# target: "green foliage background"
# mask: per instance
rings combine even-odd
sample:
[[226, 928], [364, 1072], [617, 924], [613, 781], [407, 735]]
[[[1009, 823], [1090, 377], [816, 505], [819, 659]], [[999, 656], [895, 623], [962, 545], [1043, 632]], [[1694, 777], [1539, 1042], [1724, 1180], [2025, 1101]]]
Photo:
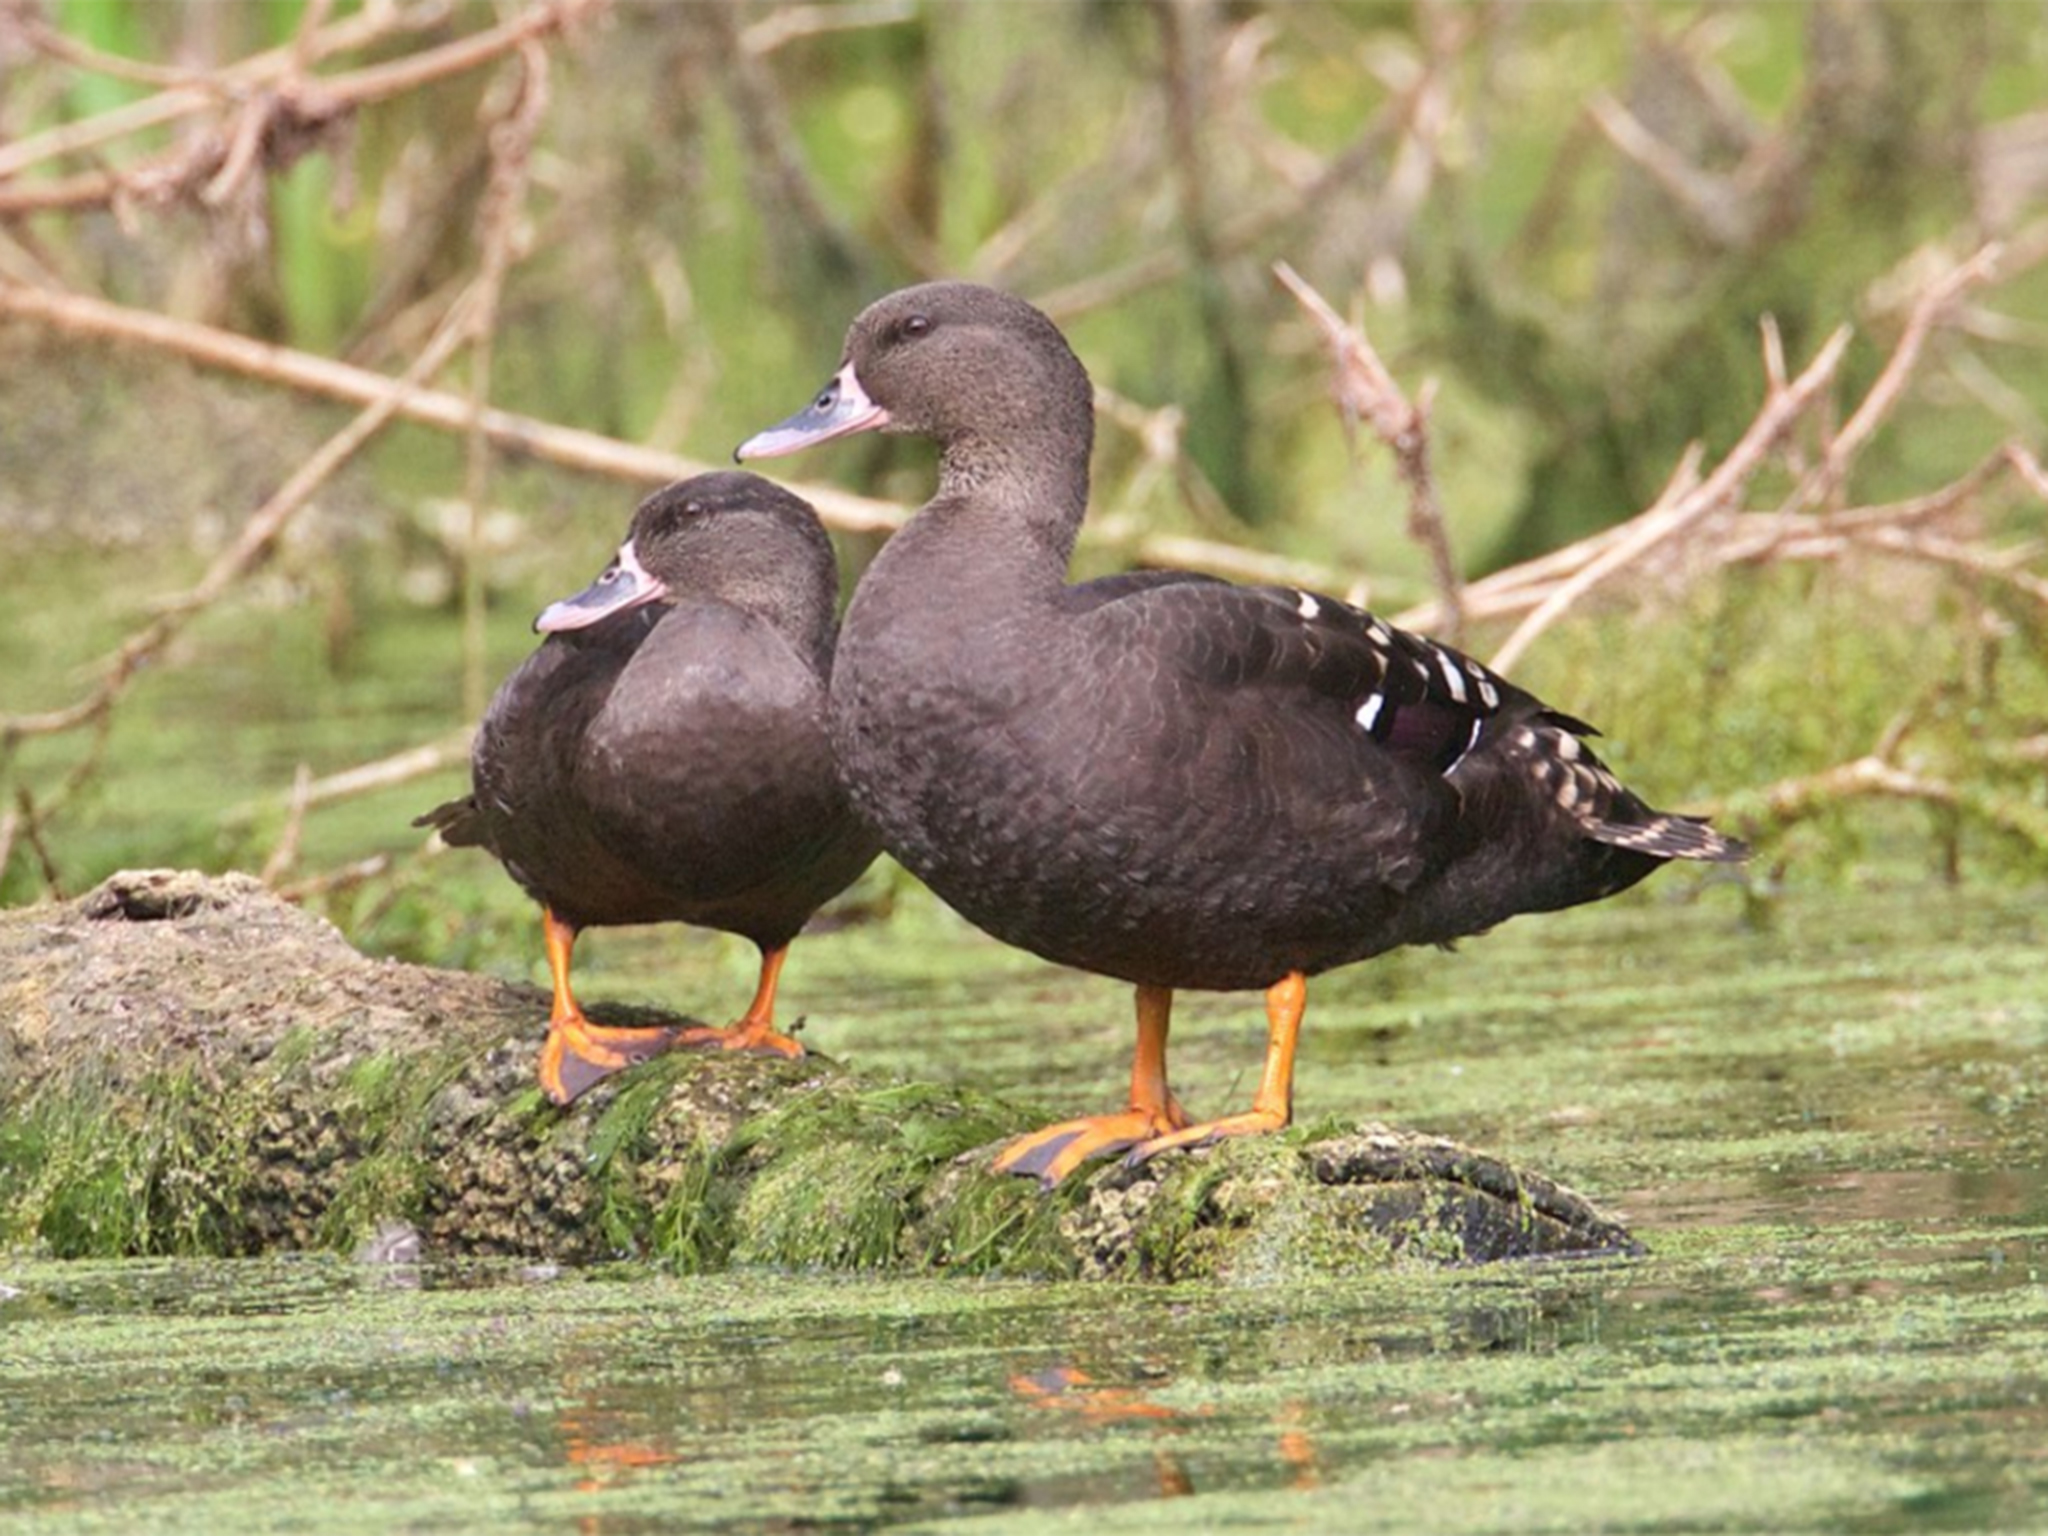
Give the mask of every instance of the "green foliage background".
[[[1774, 316], [1795, 369], [1844, 320], [1857, 326], [1837, 411], [1851, 410], [1889, 355], [1918, 275], [2003, 235], [2026, 256], [1937, 347], [1846, 489], [1858, 505], [1928, 494], [2007, 441], [2038, 444], [2044, 407], [2041, 136], [2048, 33], [2041, 4], [1552, 5], [905, 3], [874, 6], [624, 5], [590, 7], [548, 42], [548, 103], [489, 379], [497, 405], [710, 460], [803, 401], [832, 368], [846, 319], [887, 287], [943, 273], [995, 281], [1047, 304], [1115, 400], [1180, 415], [1180, 457], [1157, 462], [1112, 408], [1098, 459], [1097, 521], [1232, 540], [1353, 572], [1386, 611], [1429, 594], [1386, 455], [1332, 419], [1325, 357], [1268, 268], [1283, 258], [1362, 319], [1404, 383], [1436, 380], [1435, 457], [1454, 547], [1474, 575], [1618, 522], [1652, 501], [1690, 441], [1725, 452], [1763, 401], [1758, 322]], [[1853, 877], [1926, 870], [2039, 875], [2048, 807], [2039, 761], [1999, 753], [2048, 726], [2043, 607], [1999, 585], [1870, 558], [1747, 571], [1594, 608], [1544, 639], [1517, 674], [1610, 732], [1616, 764], [1659, 801], [1726, 804], [1776, 864]], [[17, 838], [0, 899], [21, 903], [131, 863], [259, 866], [278, 838], [293, 769], [328, 774], [459, 727], [462, 443], [409, 425], [392, 429], [301, 518], [265, 570], [202, 620], [115, 708], [108, 731], [0, 743], [11, 791], [61, 801], [35, 853]], [[491, 126], [518, 74], [509, 58], [370, 103], [266, 162], [247, 194], [215, 208], [190, 195], [0, 221], [5, 281], [35, 278], [396, 374], [475, 268]], [[0, 528], [18, 555], [0, 575], [6, 711], [60, 707], [165, 592], [180, 589], [343, 414], [272, 387], [0, 321]], [[524, 908], [481, 869], [424, 871], [407, 817], [460, 783], [453, 772], [312, 813], [298, 867], [315, 872], [381, 852], [399, 861], [334, 908], [374, 943], [462, 962]], [[525, 653], [529, 614], [603, 561], [638, 491], [501, 457], [485, 522], [489, 677]], [[301, 5], [62, 0], [26, 11], [77, 44], [162, 66], [214, 67], [297, 35]], [[1905, 709], [1917, 762], [1980, 798], [1942, 812], [1849, 799], [1790, 825], [1753, 792], [1858, 756]], [[160, 90], [70, 62], [17, 32], [0, 98], [0, 141], [15, 143]], [[929, 480], [922, 447], [875, 440], [812, 456], [797, 469], [914, 505]], [[527, 11], [460, 2], [320, 71], [399, 60]], [[1658, 181], [1602, 131], [1603, 102], [1619, 104], [1690, 167], [1689, 191]], [[80, 160], [31, 167], [22, 185], [92, 165], [134, 168], [178, 151], [190, 124], [129, 135]], [[1973, 510], [1977, 531], [2008, 546], [2048, 526], [2039, 499], [1997, 488]], [[843, 540], [849, 577], [873, 545]]]

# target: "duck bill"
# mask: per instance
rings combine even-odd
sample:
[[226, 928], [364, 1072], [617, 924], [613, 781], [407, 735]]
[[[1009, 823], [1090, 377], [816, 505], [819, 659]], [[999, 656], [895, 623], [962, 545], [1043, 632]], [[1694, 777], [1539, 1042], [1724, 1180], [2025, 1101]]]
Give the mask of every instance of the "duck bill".
[[884, 426], [890, 421], [887, 411], [869, 399], [849, 362], [834, 376], [808, 408], [747, 439], [735, 451], [736, 461], [779, 456], [847, 435]]
[[630, 539], [596, 580], [583, 591], [547, 606], [533, 623], [537, 633], [556, 633], [589, 627], [612, 615], [666, 597], [667, 586], [644, 570]]

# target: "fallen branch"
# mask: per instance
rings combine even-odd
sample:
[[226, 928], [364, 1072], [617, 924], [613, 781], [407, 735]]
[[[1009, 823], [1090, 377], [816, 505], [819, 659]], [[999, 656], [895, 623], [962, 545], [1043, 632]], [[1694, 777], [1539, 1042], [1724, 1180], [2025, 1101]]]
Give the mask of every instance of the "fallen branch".
[[[1903, 766], [1898, 759], [1919, 718], [1910, 709], [1891, 720], [1867, 753], [1819, 772], [1793, 776], [1710, 803], [1705, 809], [1714, 815], [1779, 830], [1847, 801], [1874, 798], [1915, 802], [1972, 817], [2027, 843], [2038, 853], [2048, 854], [2048, 811], [2025, 797], [1973, 782], [1960, 782]], [[2048, 760], [2048, 736], [1982, 748], [1986, 756], [2016, 762]]]
[[297, 767], [288, 801], [285, 825], [270, 855], [266, 858], [258, 877], [265, 885], [275, 887], [287, 871], [296, 863], [301, 843], [305, 818], [308, 808], [308, 793], [312, 780], [309, 767], [303, 761]]
[[[8, 812], [0, 843], [10, 854], [15, 838], [19, 838], [35, 856], [43, 885], [51, 897], [63, 899], [66, 894], [63, 881], [42, 833], [43, 815], [27, 785], [16, 785], [15, 804]], [[0, 873], [4, 873], [5, 863], [0, 861]]]
[[482, 532], [492, 464], [492, 447], [482, 419], [488, 409], [498, 321], [505, 281], [515, 258], [516, 235], [532, 170], [532, 157], [548, 101], [548, 55], [531, 37], [521, 44], [522, 73], [516, 99], [488, 133], [490, 171], [479, 215], [481, 257], [470, 326], [464, 489], [465, 504], [461, 596], [464, 713], [473, 718], [481, 714], [487, 701], [485, 642], [486, 601]]
[[[299, 804], [312, 809], [412, 782], [455, 765], [468, 763], [474, 728], [466, 726], [435, 741], [416, 746], [343, 771], [307, 781], [302, 790], [296, 783], [284, 796], [287, 807]], [[270, 801], [251, 801], [235, 807], [225, 814], [230, 821], [250, 817]]]
[[[238, 334], [87, 296], [0, 283], [0, 312], [34, 319], [65, 332], [152, 347], [203, 365], [333, 399], [365, 404], [387, 397], [394, 381], [387, 375], [290, 348], [257, 341]], [[495, 447], [508, 452], [643, 485], [659, 484], [725, 467], [492, 408], [482, 412], [481, 427]], [[827, 524], [853, 533], [887, 532], [900, 525], [904, 513], [895, 505], [824, 486], [792, 486], [816, 504]], [[459, 394], [416, 387], [405, 391], [397, 408], [407, 420], [453, 432], [465, 431], [471, 423], [471, 403]]]
[[[33, 319], [67, 333], [160, 349], [195, 363], [328, 398], [363, 404], [387, 398], [394, 382], [388, 375], [245, 336], [80, 294], [63, 293], [0, 280], [0, 315]], [[481, 414], [481, 431], [502, 451], [642, 486], [657, 485], [727, 467], [490, 407]], [[1142, 534], [1122, 523], [1083, 530], [1089, 545], [1120, 550], [1141, 566], [1183, 566], [1234, 579], [1311, 585], [1326, 590], [1342, 590], [1351, 579], [1330, 567], [1275, 558], [1217, 541]], [[901, 506], [817, 482], [791, 481], [787, 488], [811, 501], [828, 527], [855, 534], [888, 533], [901, 526], [907, 514]], [[407, 420], [457, 433], [470, 427], [471, 405], [462, 395], [415, 386], [402, 392], [395, 408]]]
[[1916, 299], [1905, 326], [1885, 366], [1848, 422], [1828, 442], [1820, 462], [1805, 476], [1785, 504], [1789, 508], [1815, 507], [1832, 498], [1842, 485], [1850, 464], [1897, 404], [1916, 368], [1929, 335], [1963, 294], [1995, 276], [2004, 252], [2001, 243], [1992, 242], [1927, 286]]

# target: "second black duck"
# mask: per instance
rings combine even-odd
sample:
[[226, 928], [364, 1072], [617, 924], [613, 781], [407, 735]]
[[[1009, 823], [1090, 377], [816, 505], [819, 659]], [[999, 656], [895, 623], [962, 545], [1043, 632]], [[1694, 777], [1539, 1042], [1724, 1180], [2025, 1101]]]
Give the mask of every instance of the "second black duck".
[[[773, 1026], [778, 979], [790, 942], [820, 905], [847, 887], [875, 857], [879, 844], [852, 809], [836, 769], [827, 727], [828, 687], [836, 627], [837, 569], [829, 539], [809, 503], [752, 474], [727, 471], [675, 483], [643, 501], [615, 558], [588, 589], [546, 608], [534, 626], [548, 637], [496, 693], [473, 744], [473, 794], [421, 816], [452, 845], [485, 847], [541, 908], [554, 997], [539, 1078], [550, 1098], [565, 1104], [609, 1074], [679, 1042], [802, 1055], [802, 1045]], [[677, 921], [742, 934], [762, 951], [755, 998], [734, 1026], [675, 1031], [605, 1027], [586, 1018], [571, 988], [571, 955], [579, 932], [590, 927]]]

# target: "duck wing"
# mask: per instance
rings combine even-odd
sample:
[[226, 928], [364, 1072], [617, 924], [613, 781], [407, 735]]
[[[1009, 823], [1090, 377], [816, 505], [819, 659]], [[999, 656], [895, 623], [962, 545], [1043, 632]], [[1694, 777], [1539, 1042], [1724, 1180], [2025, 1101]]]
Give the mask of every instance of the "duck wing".
[[1440, 780], [1469, 800], [1488, 802], [1499, 815], [1514, 798], [1563, 810], [1582, 837], [1658, 859], [1737, 860], [1747, 849], [1694, 818], [1656, 812], [1625, 788], [1585, 744], [1595, 728], [1546, 704], [1458, 650], [1390, 625], [1368, 612], [1326, 596], [1286, 588], [1237, 586], [1201, 579], [1137, 583], [1104, 599], [1104, 618], [1147, 631], [1157, 652], [1196, 688], [1221, 695], [1253, 691], [1269, 699], [1271, 710], [1325, 721], [1341, 710], [1364, 772], [1420, 775]]

